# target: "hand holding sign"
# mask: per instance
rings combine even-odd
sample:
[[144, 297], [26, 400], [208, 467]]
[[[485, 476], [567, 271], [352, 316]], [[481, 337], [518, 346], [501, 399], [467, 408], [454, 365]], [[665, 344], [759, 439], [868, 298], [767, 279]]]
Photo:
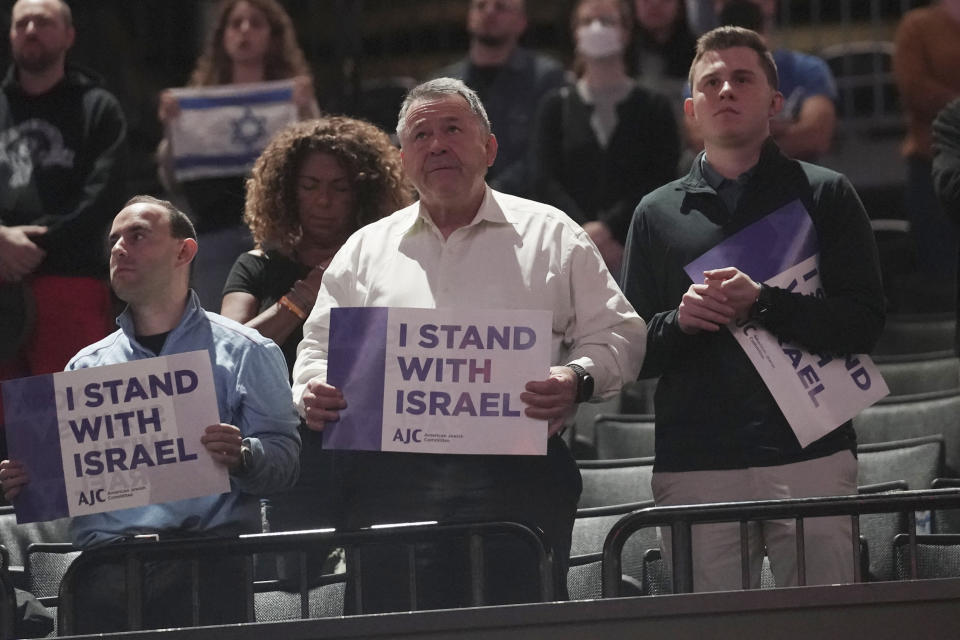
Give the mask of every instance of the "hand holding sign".
[[12, 501], [20, 492], [22, 487], [26, 485], [29, 481], [29, 476], [24, 466], [21, 462], [14, 460], [3, 460], [0, 464], [0, 486], [2, 486], [4, 497], [8, 502]]
[[577, 389], [577, 378], [572, 369], [565, 366], [551, 366], [549, 379], [541, 381], [530, 381], [525, 386], [525, 392], [520, 394], [520, 400], [529, 406], [525, 410], [525, 415], [531, 418], [548, 420], [548, 435], [552, 436], [561, 430], [567, 417], [575, 410], [575, 404]]
[[759, 295], [761, 287], [745, 273], [734, 267], [704, 271], [704, 276], [708, 285], [718, 285], [728, 305], [733, 309], [735, 318], [743, 320], [749, 316], [750, 310]]
[[307, 385], [307, 390], [303, 396], [305, 421], [309, 429], [322, 432], [327, 422], [334, 422], [340, 419], [338, 411], [346, 408], [347, 404], [340, 390], [318, 379], [313, 379]]
[[228, 424], [220, 423], [206, 427], [204, 434], [201, 438], [201, 442], [212, 456], [214, 461], [227, 467], [230, 471], [234, 471], [241, 466], [241, 453], [243, 436], [239, 428]]
[[709, 282], [702, 284], [692, 284], [683, 296], [677, 311], [677, 320], [680, 330], [689, 335], [693, 335], [701, 331], [716, 332], [732, 320], [734, 315], [734, 310], [727, 302], [726, 296], [719, 287]]

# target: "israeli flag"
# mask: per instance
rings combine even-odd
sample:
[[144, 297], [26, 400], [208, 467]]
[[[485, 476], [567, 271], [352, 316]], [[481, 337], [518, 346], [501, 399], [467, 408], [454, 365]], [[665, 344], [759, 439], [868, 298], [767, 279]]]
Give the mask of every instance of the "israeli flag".
[[182, 112], [169, 125], [167, 134], [171, 144], [176, 178], [181, 181], [212, 177], [244, 175], [249, 172], [255, 161], [272, 137], [280, 130], [297, 119], [297, 109], [293, 101], [293, 79], [272, 82], [172, 89]]

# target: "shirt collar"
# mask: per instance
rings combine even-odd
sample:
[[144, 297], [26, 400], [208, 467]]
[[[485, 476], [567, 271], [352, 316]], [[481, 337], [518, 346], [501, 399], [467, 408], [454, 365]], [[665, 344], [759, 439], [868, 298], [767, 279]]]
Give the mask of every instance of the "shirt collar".
[[732, 183], [739, 187], [743, 187], [756, 171], [758, 165], [755, 165], [746, 171], [742, 173], [735, 179], [728, 179], [723, 176], [711, 165], [707, 159], [706, 154], [701, 154], [700, 159], [702, 175], [706, 181], [714, 190], [718, 190], [724, 182]]
[[[196, 314], [203, 312], [197, 293], [192, 289], [190, 289], [188, 299], [182, 316], [178, 324], [168, 333], [168, 344], [180, 331], [181, 327], [185, 326]], [[129, 339], [135, 340], [135, 332], [132, 314], [129, 304], [117, 318], [116, 323]]]
[[[495, 224], [507, 224], [514, 223], [508, 217], [497, 201], [494, 191], [486, 184], [483, 199], [475, 216], [465, 227], [476, 226], [483, 222], [487, 222]], [[412, 206], [415, 213], [411, 218], [409, 224], [402, 229], [405, 234], [422, 227], [436, 229], [436, 225], [427, 212], [418, 201]]]

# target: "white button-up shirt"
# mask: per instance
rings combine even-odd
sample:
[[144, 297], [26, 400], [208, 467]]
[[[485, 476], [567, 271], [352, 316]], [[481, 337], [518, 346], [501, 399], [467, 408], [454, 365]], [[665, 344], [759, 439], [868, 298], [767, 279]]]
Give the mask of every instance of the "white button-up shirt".
[[494, 191], [488, 187], [475, 219], [444, 238], [426, 210], [418, 202], [359, 230], [340, 249], [325, 272], [317, 301], [306, 322], [293, 373], [293, 397], [300, 407], [307, 382], [318, 377], [325, 381], [330, 313], [331, 307], [385, 307], [527, 309], [548, 310], [553, 313], [551, 363], [556, 364], [580, 363], [595, 379], [595, 396], [609, 397], [638, 375], [645, 349], [647, 328], [615, 283], [593, 243], [579, 225], [556, 208]]

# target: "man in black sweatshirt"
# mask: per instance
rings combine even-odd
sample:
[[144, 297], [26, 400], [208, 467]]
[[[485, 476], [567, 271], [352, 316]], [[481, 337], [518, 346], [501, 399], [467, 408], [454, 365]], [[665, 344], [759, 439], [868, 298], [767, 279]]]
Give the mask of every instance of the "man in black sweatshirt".
[[[705, 138], [705, 151], [696, 158], [688, 175], [647, 195], [636, 209], [628, 237], [622, 281], [626, 295], [648, 325], [647, 354], [640, 377], [660, 377], [656, 394], [656, 457], [652, 485], [657, 504], [665, 505], [856, 494], [856, 436], [849, 420], [803, 448], [757, 370], [726, 326], [733, 321], [753, 321], [782, 341], [798, 344], [813, 353], [840, 355], [870, 352], [882, 330], [885, 315], [877, 252], [867, 214], [850, 183], [839, 173], [785, 157], [770, 137], [770, 121], [782, 107], [775, 62], [756, 32], [736, 27], [721, 27], [702, 36], [691, 71], [692, 97], [685, 102], [685, 113], [697, 122]], [[808, 212], [818, 248], [822, 297], [760, 284], [732, 265], [688, 276], [684, 267], [746, 227], [788, 206]], [[694, 590], [701, 591], [741, 588], [739, 524], [733, 523], [694, 527]], [[825, 584], [853, 581], [853, 565], [850, 518], [806, 519], [806, 584]], [[765, 546], [777, 584], [783, 586], [797, 584], [796, 547], [793, 521], [750, 523], [751, 586], [757, 586]], [[753, 261], [776, 258], [770, 246], [760, 242], [747, 251]]]
[[12, 9], [10, 35], [13, 64], [0, 86], [0, 306], [4, 307], [0, 323], [0, 380], [60, 371], [75, 352], [109, 332], [112, 317], [109, 290], [106, 281], [106, 254], [102, 239], [113, 214], [122, 206], [126, 124], [118, 101], [89, 74], [66, 64], [66, 55], [76, 38], [69, 7], [61, 0], [18, 0]]

